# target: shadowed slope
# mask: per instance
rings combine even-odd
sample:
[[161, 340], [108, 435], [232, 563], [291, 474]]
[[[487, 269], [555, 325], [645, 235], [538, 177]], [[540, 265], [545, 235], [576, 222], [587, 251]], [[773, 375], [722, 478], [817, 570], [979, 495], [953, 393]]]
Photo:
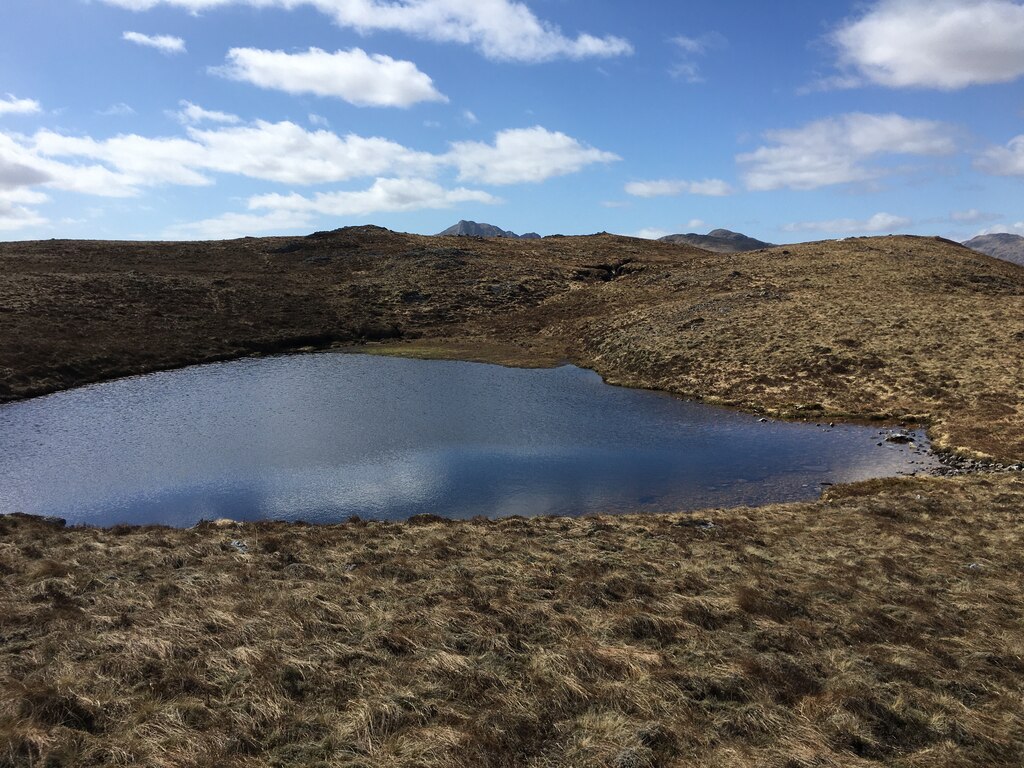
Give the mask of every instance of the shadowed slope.
[[1024, 267], [1024, 237], [1007, 233], [1000, 233], [979, 236], [965, 242], [964, 245], [976, 251], [1020, 265]]

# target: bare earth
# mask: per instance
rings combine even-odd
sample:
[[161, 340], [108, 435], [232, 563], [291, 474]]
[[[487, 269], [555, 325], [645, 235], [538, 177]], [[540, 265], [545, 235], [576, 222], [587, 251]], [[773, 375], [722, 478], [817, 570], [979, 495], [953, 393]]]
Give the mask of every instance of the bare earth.
[[[278, 524], [207, 526], [194, 529], [64, 529], [25, 519], [0, 517], [0, 766], [52, 765], [257, 766], [1018, 766], [1024, 763], [1024, 477], [1011, 474], [881, 481], [835, 488], [819, 502], [682, 515], [393, 524], [357, 523], [319, 528]], [[11, 400], [117, 376], [248, 354], [337, 345], [375, 351], [541, 365], [567, 359], [596, 370], [614, 383], [650, 387], [790, 416], [920, 419], [942, 447], [1010, 462], [1024, 460], [1024, 269], [940, 240], [899, 237], [814, 243], [732, 255], [611, 236], [524, 241], [427, 238], [362, 227], [311, 237], [186, 244], [52, 242], [0, 244], [0, 400]]]

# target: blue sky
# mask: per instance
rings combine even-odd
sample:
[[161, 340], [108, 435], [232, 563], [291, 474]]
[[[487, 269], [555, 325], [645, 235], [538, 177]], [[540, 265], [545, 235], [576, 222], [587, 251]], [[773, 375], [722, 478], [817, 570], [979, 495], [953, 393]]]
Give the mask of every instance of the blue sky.
[[602, 231], [647, 236], [725, 227], [775, 242], [894, 232], [937, 234], [962, 240], [983, 231], [1024, 231], [1024, 3], [1013, 0], [788, 0], [784, 3], [588, 0], [5, 0], [0, 35], [0, 240], [48, 238], [187, 239], [299, 233], [364, 223], [430, 235], [465, 217], [521, 232], [580, 234]]

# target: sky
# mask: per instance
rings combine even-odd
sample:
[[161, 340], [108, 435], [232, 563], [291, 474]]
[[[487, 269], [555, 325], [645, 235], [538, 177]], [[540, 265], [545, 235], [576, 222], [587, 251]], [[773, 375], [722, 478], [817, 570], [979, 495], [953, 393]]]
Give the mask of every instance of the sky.
[[1024, 232], [1024, 3], [1013, 0], [793, 0], [760, 4], [744, 0], [141, 0], [4, 0], [0, 28], [0, 239], [208, 239], [310, 232], [364, 223], [431, 235], [462, 219], [485, 221], [520, 233], [583, 234], [605, 231], [644, 237], [724, 227], [777, 243], [900, 232], [965, 239], [984, 232]]

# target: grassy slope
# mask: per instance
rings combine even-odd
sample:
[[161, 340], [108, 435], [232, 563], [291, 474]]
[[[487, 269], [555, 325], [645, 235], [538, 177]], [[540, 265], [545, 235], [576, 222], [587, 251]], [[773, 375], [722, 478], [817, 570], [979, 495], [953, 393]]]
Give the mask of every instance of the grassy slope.
[[[63, 531], [9, 518], [0, 526], [0, 765], [319, 765], [697, 766], [1020, 765], [1024, 759], [1023, 481], [1007, 476], [880, 482], [836, 489], [821, 503], [704, 513], [716, 526], [705, 529], [673, 516], [304, 528], [270, 525], [192, 530]], [[881, 238], [810, 244], [728, 256], [610, 236], [520, 242], [436, 239], [352, 229], [318, 238], [247, 240], [216, 244], [0, 243], [0, 401], [114, 376], [255, 352], [391, 338], [380, 350], [525, 364], [570, 358], [614, 380], [790, 414], [920, 415], [943, 445], [1004, 458], [1024, 458], [1024, 270], [935, 239]], [[248, 542], [249, 555], [230, 546], [233, 538]]]
[[173, 244], [52, 242], [0, 245], [0, 401], [125, 374], [256, 352], [384, 339], [417, 339], [432, 354], [451, 346], [455, 355], [535, 363], [567, 357], [613, 380], [787, 414], [922, 417], [934, 421], [933, 434], [940, 446], [1007, 459], [1024, 459], [1024, 269], [940, 240], [902, 237], [812, 243], [741, 254], [713, 254], [685, 246], [606, 236], [528, 241], [416, 237], [359, 228], [307, 239], [249, 239], [224, 243]]
[[54, 765], [256, 766], [261, 765], [372, 766], [1020, 766], [1024, 759], [1024, 480], [1007, 477], [875, 482], [836, 489], [827, 501], [701, 515], [452, 523], [438, 520], [311, 527], [264, 524], [192, 529], [52, 530], [32, 521], [0, 520], [0, 765], [26, 765], [46, 754]]

